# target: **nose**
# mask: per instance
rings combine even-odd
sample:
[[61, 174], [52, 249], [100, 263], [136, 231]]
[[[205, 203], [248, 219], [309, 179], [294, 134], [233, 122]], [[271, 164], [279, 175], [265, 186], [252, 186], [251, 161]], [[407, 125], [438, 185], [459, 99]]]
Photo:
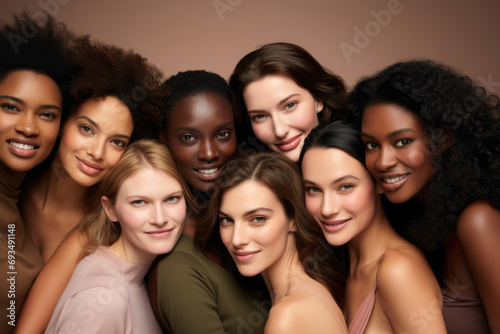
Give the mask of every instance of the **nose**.
[[385, 146], [381, 146], [379, 152], [378, 156], [377, 156], [375, 164], [378, 170], [383, 171], [385, 171], [394, 166], [397, 164], [397, 159], [395, 158], [394, 149], [390, 147]]
[[213, 140], [209, 139], [203, 139], [200, 144], [198, 154], [198, 158], [199, 160], [208, 161], [212, 161], [218, 158], [218, 151], [216, 147], [216, 145]]
[[105, 155], [106, 143], [106, 139], [95, 138], [89, 142], [86, 152], [89, 155], [95, 160], [97, 161], [102, 160]]
[[157, 203], [153, 205], [152, 220], [152, 224], [159, 226], [165, 225], [166, 224], [168, 220], [167, 216], [164, 211], [163, 204], [161, 203]]
[[284, 116], [279, 113], [272, 114], [272, 118], [275, 136], [278, 138], [284, 138], [287, 134], [289, 132], [289, 128], [288, 123], [285, 116]]
[[324, 217], [331, 217], [339, 213], [340, 209], [338, 199], [336, 199], [334, 195], [330, 194], [329, 192], [325, 192], [322, 200], [321, 207], [321, 215]]
[[27, 137], [37, 136], [39, 133], [39, 129], [36, 122], [35, 117], [36, 117], [33, 113], [29, 112], [22, 112], [18, 120], [15, 128], [16, 132], [17, 132]]
[[234, 225], [233, 229], [232, 242], [235, 247], [239, 248], [247, 244], [248, 244], [248, 232], [244, 224], [239, 224], [235, 222]]

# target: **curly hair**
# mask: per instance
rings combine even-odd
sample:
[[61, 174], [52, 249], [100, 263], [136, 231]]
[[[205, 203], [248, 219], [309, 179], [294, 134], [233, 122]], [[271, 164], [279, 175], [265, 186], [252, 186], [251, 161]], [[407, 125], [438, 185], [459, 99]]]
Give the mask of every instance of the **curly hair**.
[[89, 35], [85, 35], [76, 40], [73, 47], [74, 51], [73, 60], [78, 68], [75, 72], [72, 82], [70, 91], [72, 100], [71, 112], [75, 113], [83, 102], [91, 98], [95, 99], [113, 96], [121, 100], [130, 110], [134, 125], [134, 129], [131, 142], [141, 138], [158, 138], [158, 124], [160, 124], [164, 93], [160, 86], [162, 78], [162, 74], [158, 68], [147, 61], [148, 60], [132, 50], [125, 50], [117, 46], [105, 44], [91, 40]]
[[[349, 122], [361, 129], [361, 121], [364, 110], [370, 105], [383, 103], [396, 104], [406, 108], [417, 116], [432, 143], [430, 149], [435, 158], [434, 166], [438, 172], [428, 185], [428, 195], [422, 208], [415, 200], [402, 205], [394, 205], [387, 202], [387, 212], [399, 232], [424, 250], [431, 251], [443, 246], [445, 238], [456, 228], [457, 219], [466, 206], [475, 200], [487, 200], [495, 208], [500, 209], [500, 174], [500, 109], [498, 96], [490, 94], [482, 87], [474, 85], [471, 79], [444, 65], [428, 60], [413, 60], [392, 65], [373, 76], [362, 80], [358, 83], [348, 97]], [[435, 148], [448, 139], [452, 145], [442, 153]]]
[[279, 199], [288, 218], [293, 219], [297, 229], [295, 236], [296, 247], [301, 261], [308, 275], [328, 288], [339, 305], [342, 305], [344, 297], [345, 272], [338, 259], [336, 251], [327, 244], [320, 226], [316, 222], [306, 209], [304, 201], [304, 190], [298, 167], [293, 161], [276, 152], [256, 152], [240, 156], [230, 161], [223, 166], [220, 175], [216, 181], [214, 191], [205, 216], [197, 227], [195, 238], [202, 249], [206, 249], [218, 255], [233, 267], [235, 266], [233, 261], [223, 245], [219, 234], [218, 223], [219, 206], [226, 191], [248, 180], [257, 181], [271, 189]]
[[69, 89], [73, 67], [71, 59], [72, 52], [71, 45], [76, 36], [66, 28], [65, 24], [58, 22], [47, 13], [43, 12], [44, 22], [39, 22], [41, 17], [37, 20], [27, 12], [13, 15], [13, 24], [3, 24], [0, 29], [0, 82], [11, 72], [17, 70], [29, 70], [46, 75], [55, 81], [61, 92], [63, 104], [63, 119], [68, 115], [66, 111], [69, 101]]
[[244, 89], [251, 83], [268, 75], [284, 75], [294, 80], [296, 84], [308, 90], [315, 99], [323, 102], [324, 108], [319, 114], [319, 124], [325, 124], [338, 119], [345, 119], [345, 111], [347, 91], [342, 79], [325, 68], [308, 52], [303, 47], [289, 43], [280, 42], [267, 44], [258, 49], [251, 52], [243, 57], [237, 64], [230, 78], [229, 83], [238, 121], [242, 123], [246, 132], [242, 134], [244, 137], [253, 136], [243, 96]]

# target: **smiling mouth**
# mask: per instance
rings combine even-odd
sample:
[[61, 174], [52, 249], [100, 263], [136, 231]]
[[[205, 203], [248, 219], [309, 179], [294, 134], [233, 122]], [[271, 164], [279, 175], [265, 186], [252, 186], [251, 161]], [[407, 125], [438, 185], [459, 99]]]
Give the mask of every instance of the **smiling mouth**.
[[289, 151], [295, 149], [299, 144], [301, 140], [301, 134], [284, 141], [283, 141], [274, 145], [279, 148], [282, 151]]
[[34, 145], [20, 143], [12, 141], [8, 141], [9, 144], [19, 149], [26, 150], [32, 150], [36, 148], [36, 146]]
[[219, 167], [215, 167], [217, 168], [205, 169], [195, 169], [195, 171], [196, 171], [203, 174], [207, 175], [211, 175], [215, 173], [219, 170]]
[[385, 183], [392, 184], [393, 184], [404, 179], [410, 175], [410, 173], [396, 177], [388, 178], [382, 178], [382, 179]]

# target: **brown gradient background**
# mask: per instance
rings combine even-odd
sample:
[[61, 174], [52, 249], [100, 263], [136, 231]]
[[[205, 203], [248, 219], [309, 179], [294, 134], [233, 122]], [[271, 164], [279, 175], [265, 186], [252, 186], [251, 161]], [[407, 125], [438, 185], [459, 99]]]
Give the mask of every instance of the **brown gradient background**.
[[[78, 33], [87, 33], [99, 40], [137, 51], [159, 67], [167, 77], [180, 71], [194, 69], [204, 69], [218, 73], [227, 79], [238, 60], [247, 53], [266, 43], [280, 41], [292, 42], [303, 46], [326, 67], [343, 77], [350, 87], [359, 79], [397, 61], [412, 58], [429, 58], [451, 65], [479, 82], [489, 82], [486, 88], [500, 95], [500, 1], [494, 0], [312, 0], [127, 0], [119, 1], [97, 0], [2, 0], [0, 4], [0, 20], [10, 20], [11, 14], [27, 8], [32, 14], [46, 8], [59, 20]], [[349, 62], [340, 49], [341, 42], [355, 46], [356, 28], [364, 31], [367, 27], [372, 30], [370, 40], [359, 48], [359, 53], [353, 53]], [[387, 10], [390, 4], [395, 5], [400, 13], [392, 15], [384, 27], [377, 22], [372, 13]], [[224, 13], [218, 13], [214, 4], [225, 7]]]

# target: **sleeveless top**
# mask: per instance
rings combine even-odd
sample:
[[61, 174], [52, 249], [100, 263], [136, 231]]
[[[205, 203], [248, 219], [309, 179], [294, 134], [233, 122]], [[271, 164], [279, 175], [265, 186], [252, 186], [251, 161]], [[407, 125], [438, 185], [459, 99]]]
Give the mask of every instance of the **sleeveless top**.
[[372, 290], [365, 299], [359, 308], [351, 322], [348, 329], [349, 334], [360, 334], [364, 333], [364, 331], [367, 325], [369, 320], [372, 313], [375, 302], [375, 297], [377, 288], [376, 284]]
[[490, 333], [489, 328], [481, 299], [477, 296], [467, 296], [454, 294], [446, 290], [442, 290], [443, 298], [443, 315], [448, 333], [453, 334], [467, 333], [482, 334], [486, 334]]

